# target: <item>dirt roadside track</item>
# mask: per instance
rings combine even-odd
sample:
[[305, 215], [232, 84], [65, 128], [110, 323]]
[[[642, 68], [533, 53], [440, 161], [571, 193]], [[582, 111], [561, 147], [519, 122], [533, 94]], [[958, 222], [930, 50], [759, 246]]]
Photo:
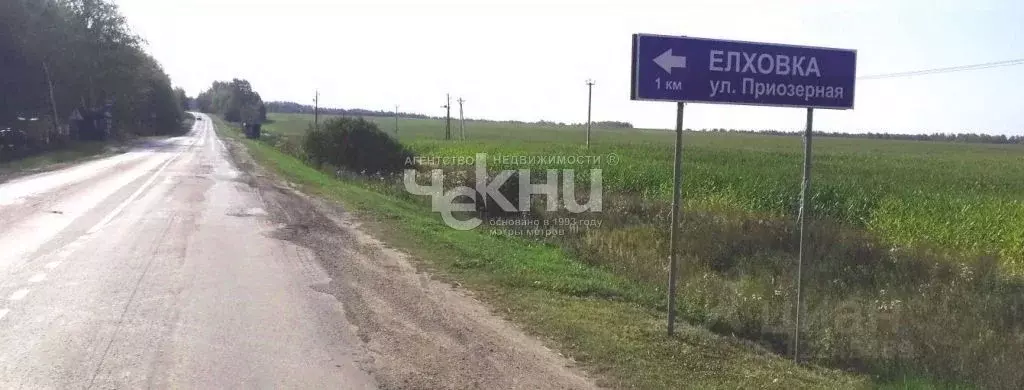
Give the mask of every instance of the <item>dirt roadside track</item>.
[[315, 290], [332, 295], [342, 303], [348, 318], [362, 342], [368, 358], [363, 368], [372, 373], [382, 388], [413, 389], [584, 389], [598, 387], [568, 359], [549, 349], [508, 322], [491, 313], [487, 307], [464, 290], [436, 280], [416, 269], [406, 255], [389, 248], [360, 229], [358, 221], [336, 205], [303, 194], [287, 186], [253, 161], [242, 144], [232, 139], [224, 138], [232, 159], [245, 176], [249, 185], [257, 189], [272, 219], [280, 225], [274, 236], [308, 248], [331, 277], [328, 284], [310, 286]]

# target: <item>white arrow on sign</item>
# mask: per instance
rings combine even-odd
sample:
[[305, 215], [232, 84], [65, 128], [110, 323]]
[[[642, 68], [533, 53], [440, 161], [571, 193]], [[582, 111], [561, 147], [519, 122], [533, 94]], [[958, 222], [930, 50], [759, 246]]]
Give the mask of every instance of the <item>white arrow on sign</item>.
[[673, 56], [672, 50], [671, 48], [666, 51], [654, 59], [654, 62], [670, 74], [672, 73], [672, 68], [686, 68], [686, 56]]

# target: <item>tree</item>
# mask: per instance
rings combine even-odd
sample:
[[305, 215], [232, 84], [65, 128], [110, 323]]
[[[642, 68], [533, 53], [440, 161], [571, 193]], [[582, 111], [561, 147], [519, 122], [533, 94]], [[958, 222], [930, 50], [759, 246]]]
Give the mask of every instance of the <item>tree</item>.
[[177, 100], [182, 108], [183, 111], [187, 111], [190, 110], [190, 99], [184, 89], [180, 88], [175, 88], [174, 92], [176, 96]]
[[134, 34], [112, 0], [0, 0], [0, 75], [0, 124], [5, 124], [16, 114], [51, 116], [55, 107], [57, 114], [57, 124], [65, 122], [74, 109], [94, 110], [111, 103], [115, 134], [160, 134], [179, 128], [183, 113], [181, 100], [171, 87], [170, 80], [157, 61], [143, 51], [141, 38]]
[[196, 99], [198, 107], [201, 111], [221, 115], [228, 121], [235, 122], [252, 122], [266, 119], [266, 108], [259, 94], [254, 91], [250, 83], [243, 79], [234, 79], [228, 82], [215, 81], [210, 88], [199, 95]]

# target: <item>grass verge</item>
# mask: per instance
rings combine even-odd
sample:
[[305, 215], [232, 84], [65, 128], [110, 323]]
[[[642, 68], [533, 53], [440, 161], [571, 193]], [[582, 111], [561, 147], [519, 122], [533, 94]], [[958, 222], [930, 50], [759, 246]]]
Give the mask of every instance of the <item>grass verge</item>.
[[70, 163], [78, 162], [87, 159], [115, 153], [114, 149], [108, 147], [104, 142], [76, 142], [63, 149], [52, 151], [21, 159], [0, 163], [0, 182], [19, 175], [35, 173], [59, 168]]
[[870, 378], [815, 366], [799, 366], [762, 348], [736, 338], [717, 335], [703, 328], [682, 325], [676, 337], [666, 337], [664, 329], [664, 315], [654, 309], [663, 298], [658, 292], [604, 270], [575, 261], [558, 247], [512, 237], [491, 235], [481, 231], [458, 231], [445, 226], [438, 216], [422, 205], [375, 191], [359, 180], [338, 180], [264, 143], [242, 138], [236, 128], [230, 129], [220, 118], [215, 118], [219, 134], [242, 141], [257, 162], [286, 180], [298, 184], [304, 192], [342, 203], [347, 210], [357, 215], [371, 233], [386, 238], [388, 243], [410, 254], [440, 277], [457, 282], [476, 293], [498, 313], [518, 323], [530, 333], [543, 339], [580, 363], [604, 386], [615, 388], [862, 388], [872, 386]]

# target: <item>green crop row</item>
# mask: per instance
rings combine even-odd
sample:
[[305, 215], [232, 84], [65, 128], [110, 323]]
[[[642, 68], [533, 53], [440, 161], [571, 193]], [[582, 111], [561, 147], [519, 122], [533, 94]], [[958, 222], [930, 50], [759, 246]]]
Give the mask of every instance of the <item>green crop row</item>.
[[[959, 252], [999, 254], [1004, 264], [1024, 268], [1024, 147], [1018, 145], [995, 145], [818, 137], [814, 145], [811, 202], [811, 215], [864, 227], [894, 245], [925, 245]], [[467, 140], [443, 141], [444, 121], [425, 119], [401, 119], [398, 138], [422, 156], [474, 156], [480, 152], [492, 156], [593, 156], [590, 160], [577, 159], [573, 164], [556, 164], [550, 159], [538, 158], [525, 165], [489, 161], [488, 169], [601, 169], [605, 193], [633, 194], [652, 199], [671, 199], [674, 134], [670, 131], [631, 129], [594, 129], [591, 148], [584, 147], [584, 129], [579, 127], [468, 121]], [[800, 137], [689, 132], [684, 135], [683, 194], [689, 205], [704, 205], [777, 215], [796, 215], [801, 183], [802, 143]], [[394, 118], [370, 118], [386, 131], [394, 133]], [[273, 115], [276, 121], [308, 121], [304, 115]], [[586, 185], [587, 175], [577, 174], [579, 185]], [[461, 134], [456, 120], [452, 127], [456, 138]], [[279, 128], [302, 128], [283, 124]]]
[[[998, 254], [1008, 266], [1024, 267], [1024, 148], [1018, 146], [947, 144], [932, 142], [901, 142], [821, 138], [816, 143], [812, 172], [811, 211], [815, 217], [831, 219], [867, 228], [894, 245], [932, 246], [959, 252]], [[779, 215], [795, 215], [798, 207], [801, 180], [802, 144], [798, 137], [689, 133], [685, 137], [683, 173], [683, 196], [693, 204], [713, 204], [741, 210]], [[490, 141], [449, 142], [413, 136], [406, 140], [421, 156], [472, 156], [477, 154], [525, 156], [592, 155], [599, 164], [563, 165], [544, 163], [552, 160], [536, 159], [537, 164], [527, 166], [490, 164], [489, 169], [602, 169], [604, 192], [629, 193], [660, 200], [670, 199], [673, 183], [671, 134], [655, 134], [655, 142], [631, 142], [629, 134], [616, 134], [612, 144], [607, 139], [588, 150], [575, 142], [531, 141], [531, 135], [546, 131], [539, 129], [508, 133], [516, 138], [496, 142]], [[613, 153], [617, 157], [613, 165], [607, 157]]]

